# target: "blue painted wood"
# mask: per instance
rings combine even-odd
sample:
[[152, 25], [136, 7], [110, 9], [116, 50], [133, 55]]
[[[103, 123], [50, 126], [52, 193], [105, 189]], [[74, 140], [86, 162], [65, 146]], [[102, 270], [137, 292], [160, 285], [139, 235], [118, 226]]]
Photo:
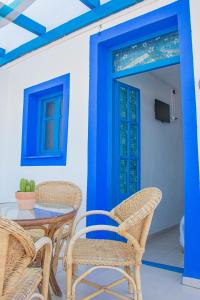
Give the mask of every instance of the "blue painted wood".
[[42, 37], [38, 37], [7, 53], [4, 57], [0, 58], [0, 67], [32, 51], [44, 46], [73, 32], [93, 23], [106, 17], [117, 12], [122, 10], [144, 0], [113, 0], [106, 3], [96, 8], [60, 26], [43, 34]]
[[200, 279], [200, 262], [198, 249], [200, 244], [200, 217], [199, 219], [200, 203], [199, 176], [198, 142], [197, 127], [196, 94], [195, 96], [194, 74], [193, 55], [192, 44], [191, 27], [190, 14], [190, 5], [189, 0], [181, 0], [180, 3], [178, 19], [179, 23], [180, 37], [180, 52], [182, 53], [181, 60], [181, 74], [182, 96], [183, 126], [184, 152], [184, 170], [185, 174], [184, 179], [185, 225], [185, 246], [184, 255], [185, 259], [184, 266], [184, 276]]
[[[47, 166], [66, 165], [67, 148], [68, 130], [69, 95], [70, 83], [70, 75], [67, 74], [29, 88], [24, 91], [24, 104], [23, 113], [22, 136], [21, 163], [22, 166]], [[61, 147], [59, 144], [58, 127], [60, 127], [59, 120], [58, 120], [61, 116], [59, 115], [60, 111], [61, 100], [60, 96], [57, 102], [56, 107], [55, 121], [57, 128], [54, 138], [55, 142], [55, 146], [52, 152], [50, 151], [41, 151], [40, 144], [42, 139], [44, 142], [45, 127], [42, 131], [42, 135], [38, 134], [40, 133], [42, 119], [41, 117], [45, 108], [45, 102], [43, 100], [54, 94], [58, 95], [62, 94], [62, 120], [61, 124], [62, 128], [61, 138], [62, 142]], [[40, 106], [42, 100], [43, 108]]]
[[143, 42], [145, 42], [146, 39], [149, 40], [154, 38], [160, 35], [162, 35], [177, 31], [178, 31], [177, 23], [175, 22], [173, 22], [173, 24], [170, 28], [170, 23], [169, 25], [168, 23], [169, 27], [165, 28], [162, 28], [156, 32], [151, 32], [144, 36], [142, 34], [141, 36], [137, 35], [137, 37], [133, 37], [128, 41], [123, 42], [119, 45], [118, 46], [114, 46], [112, 47], [112, 51], [114, 51], [122, 49], [131, 46], [129, 45], [137, 44]]
[[130, 68], [126, 70], [114, 73], [113, 73], [112, 77], [113, 79], [126, 77], [127, 76], [143, 73], [148, 72], [153, 70], [178, 64], [180, 63], [180, 56], [176, 56], [176, 57], [169, 58], [161, 60], [151, 63], [143, 65]]
[[0, 57], [4, 55], [6, 51], [4, 48], [0, 48]]
[[[112, 49], [119, 47], [123, 44], [133, 40], [133, 35], [137, 40], [141, 35], [141, 29], [139, 30], [141, 23], [138, 18], [124, 23], [102, 32], [91, 37], [91, 49], [90, 53], [91, 57], [90, 67], [90, 95], [89, 118], [89, 131], [88, 154], [88, 196], [87, 209], [104, 209], [108, 210], [112, 209], [112, 188], [112, 147], [111, 143], [112, 139], [111, 129], [112, 121], [112, 112], [111, 108], [112, 94]], [[158, 20], [155, 24], [148, 26], [148, 18], [145, 14], [144, 23], [144, 30], [142, 27], [142, 32], [144, 36], [148, 35], [153, 32], [159, 32], [169, 27], [171, 28], [177, 25], [177, 19], [173, 12], [174, 6], [167, 17], [160, 21], [160, 15], [154, 12], [157, 16]], [[88, 225], [98, 223], [109, 223], [108, 218], [96, 217], [91, 217], [88, 221]], [[104, 238], [105, 234], [100, 233], [97, 237]], [[91, 235], [90, 236], [95, 237], [95, 235]]]
[[91, 9], [93, 9], [99, 6], [100, 4], [100, 0], [80, 0], [81, 2]]
[[150, 261], [142, 260], [142, 264], [155, 268], [157, 268], [170, 271], [173, 272], [183, 274], [184, 270], [184, 268], [174, 266], [170, 265], [162, 264]]
[[[200, 265], [198, 245], [200, 244], [200, 220], [199, 216], [200, 206], [199, 179], [199, 172], [197, 134], [196, 104], [194, 84], [194, 72], [192, 56], [192, 48], [189, 0], [180, 0], [171, 4], [149, 13], [104, 31], [91, 37], [90, 58], [90, 85], [88, 147], [88, 181], [87, 204], [87, 210], [96, 209], [109, 209], [110, 197], [110, 181], [108, 176], [111, 166], [109, 147], [110, 131], [107, 127], [109, 123], [110, 111], [107, 110], [109, 106], [110, 98], [112, 91], [112, 75], [108, 64], [110, 64], [110, 49], [119, 47], [123, 44], [133, 39], [133, 35], [137, 40], [137, 38], [178, 25], [180, 48], [180, 55], [182, 87], [183, 125], [184, 165], [184, 191], [185, 213], [185, 261], [184, 276], [195, 278], [200, 278]], [[105, 218], [92, 218], [87, 220], [88, 225], [106, 222]]]
[[[46, 32], [46, 28], [42, 25], [28, 17], [22, 14], [21, 13], [16, 19], [12, 20], [13, 23], [33, 33], [37, 35], [42, 35]], [[15, 9], [6, 4], [1, 8], [0, 9], [0, 16], [4, 18], [8, 18], [9, 21], [9, 14], [12, 14], [10, 13], [15, 12]]]
[[[60, 146], [61, 137], [60, 134], [60, 122], [62, 121], [61, 108], [61, 103], [63, 98], [63, 94], [57, 93], [59, 94], [51, 94], [44, 98], [40, 98], [40, 124], [38, 130], [38, 155], [52, 155], [52, 156], [61, 154], [60, 152], [61, 150], [59, 146]], [[53, 124], [53, 145], [52, 149], [47, 149], [46, 147], [46, 143], [47, 125], [50, 122], [54, 123]], [[51, 103], [54, 107], [52, 116], [47, 116], [47, 105]]]
[[[128, 85], [115, 80], [113, 83], [114, 85], [113, 106], [114, 113], [115, 119], [112, 126], [113, 130], [113, 166], [113, 172], [112, 176], [113, 178], [112, 185], [113, 183], [112, 207], [114, 207], [140, 189], [140, 92], [138, 89]], [[127, 167], [126, 192], [121, 192], [121, 180], [120, 161], [122, 160], [126, 161]], [[137, 177], [137, 184], [134, 190], [131, 190], [130, 178], [131, 174], [131, 163], [132, 161], [136, 162], [137, 166], [137, 171], [136, 169]], [[127, 109], [126, 116], [122, 117], [120, 110], [120, 104], [121, 102], [120, 91], [122, 88], [126, 93], [127, 104], [126, 107]], [[121, 124], [127, 125], [127, 142], [125, 146], [126, 148], [126, 153], [122, 154], [123, 149], [121, 149], [122, 145], [121, 137]], [[131, 154], [131, 140], [130, 131], [133, 126], [136, 128], [136, 147], [137, 149], [135, 155]], [[136, 97], [135, 100], [136, 115], [136, 119], [132, 121], [130, 110], [131, 93], [134, 93]]]

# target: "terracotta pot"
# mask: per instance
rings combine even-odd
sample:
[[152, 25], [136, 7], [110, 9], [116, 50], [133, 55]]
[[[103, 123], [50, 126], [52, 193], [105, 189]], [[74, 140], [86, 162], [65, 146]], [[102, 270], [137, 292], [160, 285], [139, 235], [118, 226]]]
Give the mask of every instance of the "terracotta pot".
[[20, 209], [33, 209], [36, 201], [36, 193], [34, 192], [16, 192], [15, 197], [16, 195], [16, 199], [18, 203]]

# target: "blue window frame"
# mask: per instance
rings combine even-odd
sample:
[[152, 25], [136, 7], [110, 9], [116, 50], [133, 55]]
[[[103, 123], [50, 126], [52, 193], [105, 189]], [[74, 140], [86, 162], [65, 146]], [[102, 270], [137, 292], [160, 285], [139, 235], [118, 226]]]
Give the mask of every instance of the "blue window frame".
[[39, 109], [40, 113], [40, 117], [38, 135], [38, 153], [42, 155], [48, 154], [52, 154], [59, 155], [61, 150], [62, 140], [62, 103], [63, 99], [62, 98], [62, 94], [56, 94], [49, 97], [42, 98], [40, 102], [40, 107]]
[[21, 166], [38, 166], [66, 165], [67, 145], [68, 120], [69, 100], [69, 85], [70, 77], [68, 73], [67, 75], [61, 76], [51, 80], [29, 88], [24, 91], [24, 106], [23, 115], [22, 138]]

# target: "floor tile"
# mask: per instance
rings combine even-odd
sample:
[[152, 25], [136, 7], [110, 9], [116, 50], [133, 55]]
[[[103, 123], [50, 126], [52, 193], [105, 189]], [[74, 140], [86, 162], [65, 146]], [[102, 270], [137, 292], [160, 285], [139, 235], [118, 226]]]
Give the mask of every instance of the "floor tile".
[[[176, 273], [143, 265], [142, 268], [142, 280], [143, 300], [200, 300], [200, 290], [184, 286], [181, 283], [181, 274]], [[104, 284], [108, 284], [109, 282], [118, 278], [118, 273], [108, 270], [99, 270], [90, 275], [90, 280], [100, 283]], [[66, 291], [66, 275], [64, 272], [60, 272], [57, 277], [59, 283], [62, 289], [63, 293], [62, 299], [57, 297], [53, 297], [53, 300], [64, 300]], [[84, 284], [79, 284], [76, 295], [76, 300], [82, 299], [82, 297], [87, 295], [95, 290], [90, 288]], [[127, 283], [125, 283], [115, 289], [116, 290], [124, 295], [128, 295], [127, 292]], [[105, 294], [100, 295], [94, 299], [101, 300], [112, 300], [117, 299], [112, 296]]]

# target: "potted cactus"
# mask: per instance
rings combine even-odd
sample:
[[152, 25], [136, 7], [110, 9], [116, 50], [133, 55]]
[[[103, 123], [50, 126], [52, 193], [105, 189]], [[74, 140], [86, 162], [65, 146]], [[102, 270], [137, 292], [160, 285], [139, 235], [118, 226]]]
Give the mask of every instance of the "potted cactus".
[[33, 180], [28, 181], [27, 179], [22, 178], [20, 181], [20, 190], [16, 192], [16, 199], [20, 208], [23, 209], [31, 209], [34, 207], [36, 199], [35, 186], [35, 181]]

